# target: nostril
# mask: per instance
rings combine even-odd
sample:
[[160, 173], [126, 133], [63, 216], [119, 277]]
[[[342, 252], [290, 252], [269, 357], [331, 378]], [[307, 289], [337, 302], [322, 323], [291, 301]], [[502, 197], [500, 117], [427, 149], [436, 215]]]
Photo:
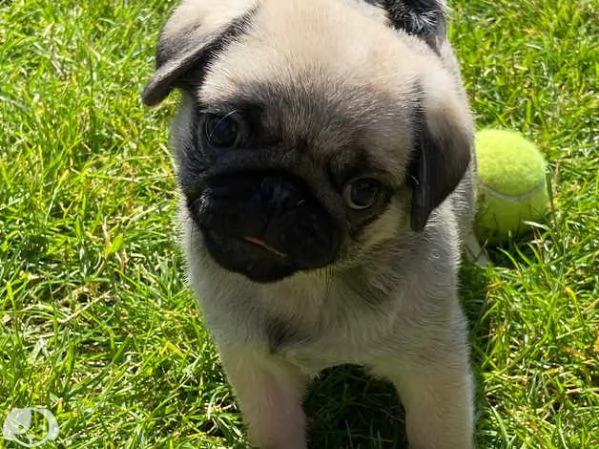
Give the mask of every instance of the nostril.
[[277, 180], [269, 177], [263, 178], [260, 184], [260, 194], [263, 200], [267, 202], [271, 202], [275, 197], [279, 195], [278, 191], [281, 190]]
[[278, 211], [288, 211], [300, 206], [305, 203], [304, 195], [300, 191], [294, 184], [284, 179], [276, 177], [267, 177], [262, 179], [260, 186], [260, 193], [263, 203]]

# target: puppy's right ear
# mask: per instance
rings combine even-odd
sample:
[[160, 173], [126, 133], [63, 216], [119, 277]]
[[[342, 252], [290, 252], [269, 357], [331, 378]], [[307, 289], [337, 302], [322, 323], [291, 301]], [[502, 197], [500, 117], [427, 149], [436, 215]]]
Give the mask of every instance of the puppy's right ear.
[[414, 122], [414, 146], [412, 159], [408, 171], [408, 179], [413, 189], [412, 202], [411, 227], [416, 232], [422, 232], [432, 212], [452, 193], [464, 176], [471, 161], [474, 137], [474, 127], [467, 103], [461, 94], [459, 85], [446, 74], [438, 70], [431, 70], [421, 86], [422, 94], [420, 107], [415, 111]]
[[148, 106], [156, 105], [166, 98], [174, 88], [182, 87], [185, 76], [193, 69], [199, 69], [193, 84], [200, 84], [205, 69], [218, 53], [247, 30], [253, 12], [258, 0], [184, 0], [177, 8], [160, 33], [156, 58], [156, 72], [146, 86], [142, 94], [142, 101]]

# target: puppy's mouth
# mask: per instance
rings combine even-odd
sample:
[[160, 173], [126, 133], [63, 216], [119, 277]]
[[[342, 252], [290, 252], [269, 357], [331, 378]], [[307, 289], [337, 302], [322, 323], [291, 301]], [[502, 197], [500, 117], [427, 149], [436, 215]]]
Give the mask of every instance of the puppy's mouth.
[[250, 236], [246, 236], [242, 238], [244, 240], [277, 256], [283, 258], [288, 258], [289, 256], [288, 254], [278, 250], [267, 243], [263, 239], [256, 237]]
[[215, 261], [224, 268], [243, 275], [256, 282], [272, 282], [280, 280], [295, 273], [298, 269], [288, 254], [270, 244], [263, 238], [252, 236], [237, 236], [203, 228], [203, 231], [207, 248]]
[[209, 234], [210, 238], [216, 241], [222, 242], [227, 241], [254, 251], [257, 249], [262, 253], [269, 253], [279, 259], [288, 259], [290, 255], [276, 248], [272, 245], [266, 242], [264, 238], [253, 236], [244, 236], [240, 237], [215, 231], [213, 230], [204, 229], [205, 233]]

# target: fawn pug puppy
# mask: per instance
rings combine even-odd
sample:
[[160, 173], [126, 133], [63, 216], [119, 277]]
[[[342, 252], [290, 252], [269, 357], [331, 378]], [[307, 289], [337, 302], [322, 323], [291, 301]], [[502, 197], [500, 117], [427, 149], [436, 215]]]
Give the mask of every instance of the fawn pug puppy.
[[443, 0], [186, 0], [175, 11], [159, 36], [156, 71], [142, 95], [147, 105], [159, 104], [175, 87], [182, 91], [182, 103], [173, 125], [172, 141], [182, 195], [181, 212], [190, 278], [255, 446], [265, 449], [303, 449], [307, 446], [302, 398], [310, 379], [324, 368], [347, 363], [358, 364], [394, 384], [405, 407], [408, 440], [412, 449], [471, 449], [473, 418], [472, 380], [469, 370], [466, 322], [457, 297], [457, 275], [462, 244], [470, 236], [473, 207], [473, 125], [456, 62], [446, 37]]

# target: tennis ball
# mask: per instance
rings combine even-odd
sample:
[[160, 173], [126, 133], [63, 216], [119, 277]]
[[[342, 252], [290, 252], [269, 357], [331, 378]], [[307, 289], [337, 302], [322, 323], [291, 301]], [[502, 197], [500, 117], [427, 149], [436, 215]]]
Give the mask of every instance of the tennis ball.
[[516, 236], [530, 229], [524, 221], [538, 221], [543, 217], [548, 203], [548, 197], [545, 180], [545, 161], [537, 147], [518, 133], [506, 130], [489, 129], [479, 131], [475, 136], [478, 176], [478, 210], [475, 227], [478, 238], [493, 244], [503, 242], [509, 235]]

